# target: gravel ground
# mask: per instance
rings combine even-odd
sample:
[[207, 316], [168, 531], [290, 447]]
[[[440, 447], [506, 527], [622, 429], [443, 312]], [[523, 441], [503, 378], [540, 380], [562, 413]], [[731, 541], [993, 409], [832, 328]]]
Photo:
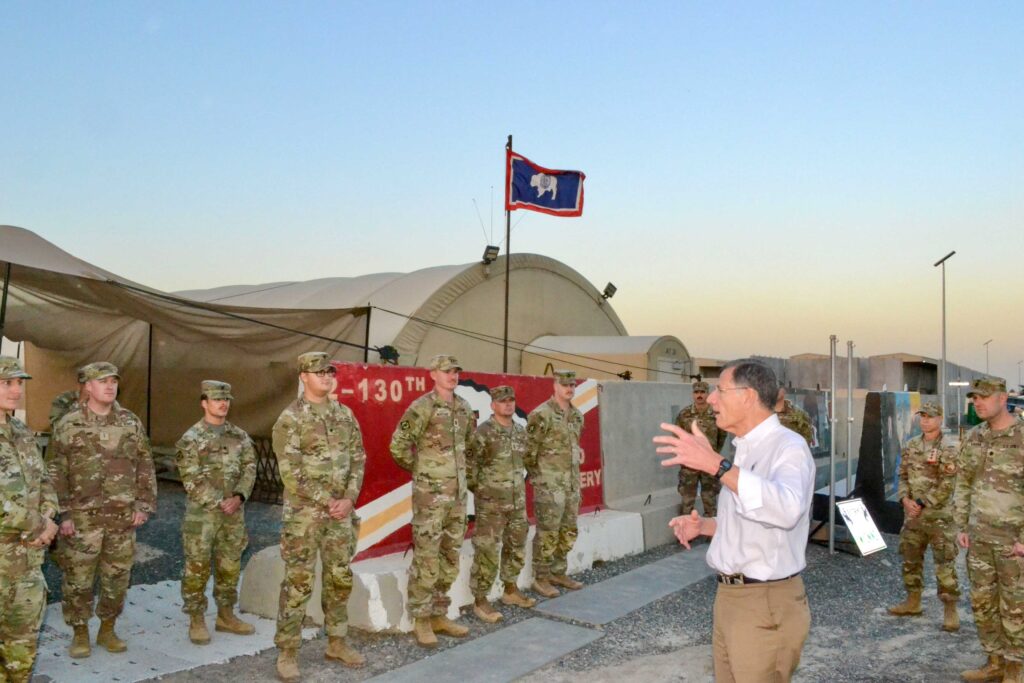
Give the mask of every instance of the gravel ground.
[[[885, 607], [903, 599], [896, 536], [887, 536], [888, 549], [864, 559], [840, 552], [830, 558], [826, 548], [810, 545], [805, 579], [812, 611], [812, 628], [795, 681], [802, 683], [825, 681], [933, 682], [959, 680], [958, 672], [981, 662], [982, 658], [966, 598], [962, 598], [960, 608], [963, 625], [959, 633], [951, 634], [940, 631], [942, 608], [936, 597], [931, 564], [926, 565], [925, 616], [899, 619], [886, 615]], [[575, 683], [585, 676], [588, 683], [620, 683], [624, 680], [712, 682], [710, 644], [711, 613], [715, 583], [708, 577], [601, 628], [603, 638], [521, 679], [531, 683]], [[356, 671], [323, 661], [324, 638], [305, 644], [299, 654], [304, 681], [360, 681], [420, 659], [428, 654], [416, 646], [409, 635], [352, 632], [351, 640], [367, 657], [367, 666]], [[222, 680], [274, 681], [275, 650], [161, 678], [165, 681], [207, 683]], [[683, 550], [664, 545], [645, 553], [595, 567], [577, 577], [589, 585]], [[531, 616], [528, 611], [499, 606], [506, 619], [499, 625], [483, 625], [470, 615], [461, 621], [471, 628], [470, 640]], [[442, 650], [459, 642], [442, 636]], [[967, 591], [961, 556], [961, 583]]]

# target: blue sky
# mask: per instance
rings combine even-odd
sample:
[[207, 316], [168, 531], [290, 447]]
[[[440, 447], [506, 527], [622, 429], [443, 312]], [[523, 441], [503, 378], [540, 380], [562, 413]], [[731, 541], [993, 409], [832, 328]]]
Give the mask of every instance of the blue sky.
[[1010, 285], [1024, 252], [1024, 6], [1019, 3], [603, 3], [377, 2], [371, 3], [7, 2], [0, 20], [0, 160], [0, 222], [29, 228], [83, 259], [165, 290], [421, 268], [478, 259], [493, 217], [495, 240], [502, 228], [503, 144], [510, 132], [518, 151], [544, 166], [585, 170], [587, 207], [579, 220], [515, 212], [512, 250], [542, 253], [564, 261], [600, 286], [611, 279], [620, 288], [613, 303], [632, 334], [677, 334], [695, 355], [727, 357], [755, 352], [778, 355], [827, 350], [829, 333], [857, 342], [859, 353], [939, 353], [939, 272], [930, 264], [949, 251], [949, 358], [983, 369], [983, 342], [991, 337], [992, 370], [1014, 380], [1024, 352], [1024, 287]]

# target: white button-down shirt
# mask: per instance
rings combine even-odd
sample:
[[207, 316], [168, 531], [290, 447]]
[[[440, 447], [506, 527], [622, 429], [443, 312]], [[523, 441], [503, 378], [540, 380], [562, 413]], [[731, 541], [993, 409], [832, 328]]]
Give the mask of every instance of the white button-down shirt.
[[738, 468], [738, 493], [723, 486], [718, 500], [717, 527], [706, 556], [707, 564], [716, 571], [725, 574], [740, 574], [759, 580], [782, 579], [802, 571], [806, 565], [805, 553], [810, 521], [810, 511], [815, 479], [815, 463], [805, 440], [800, 435], [780, 425], [777, 415], [773, 414], [744, 436], [734, 438], [735, 453], [734, 466]]

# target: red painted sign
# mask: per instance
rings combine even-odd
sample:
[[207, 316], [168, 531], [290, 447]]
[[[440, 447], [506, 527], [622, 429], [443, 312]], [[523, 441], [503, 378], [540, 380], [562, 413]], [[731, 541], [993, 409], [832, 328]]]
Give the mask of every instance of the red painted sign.
[[[338, 385], [336, 391], [339, 401], [352, 409], [361, 426], [367, 459], [364, 483], [357, 505], [362, 522], [358, 560], [405, 550], [411, 545], [410, 512], [410, 474], [397, 466], [391, 457], [389, 448], [392, 435], [409, 403], [433, 388], [427, 369], [400, 366], [336, 363]], [[552, 378], [470, 372], [462, 372], [457, 394], [468, 401], [481, 422], [491, 415], [489, 389], [504, 384], [514, 387], [517, 399], [516, 421], [525, 426], [527, 414], [552, 396]], [[600, 431], [596, 381], [585, 381], [578, 388], [574, 402], [584, 414], [584, 427], [581, 438], [584, 457], [581, 467], [581, 513], [600, 508], [603, 498], [601, 476]], [[532, 488], [527, 485], [528, 510], [532, 510]]]

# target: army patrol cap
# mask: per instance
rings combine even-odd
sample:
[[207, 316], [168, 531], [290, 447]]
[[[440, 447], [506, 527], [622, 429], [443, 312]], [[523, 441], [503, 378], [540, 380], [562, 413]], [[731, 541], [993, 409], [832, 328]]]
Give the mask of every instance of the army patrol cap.
[[431, 371], [438, 370], [444, 372], [452, 370], [462, 371], [462, 367], [455, 356], [446, 354], [440, 354], [433, 357], [430, 362], [429, 367]]
[[1007, 393], [1006, 384], [1004, 380], [998, 378], [988, 377], [976, 379], [972, 381], [971, 388], [966, 394], [968, 398], [978, 395], [983, 397], [987, 397], [997, 393]]
[[553, 374], [555, 378], [560, 385], [573, 386], [577, 385], [576, 375], [576, 371], [563, 369], [561, 370], [555, 370]]
[[331, 364], [327, 353], [323, 352], [307, 352], [299, 356], [297, 360], [298, 373], [307, 372], [314, 372], [325, 371], [331, 372], [335, 369]]
[[513, 387], [506, 385], [502, 385], [490, 389], [489, 392], [493, 401], [497, 402], [509, 399], [515, 399], [515, 393]]
[[709, 393], [710, 389], [708, 382], [704, 381], [697, 381], [692, 384], [692, 391], [696, 392], [701, 391], [705, 393]]
[[120, 379], [118, 368], [110, 362], [95, 362], [82, 367], [79, 372], [80, 383], [84, 383], [93, 380], [103, 379], [109, 377], [116, 377]]
[[234, 400], [231, 391], [231, 385], [224, 382], [213, 380], [205, 380], [201, 382], [201, 395], [205, 396], [208, 400]]
[[942, 408], [938, 403], [932, 402], [925, 402], [917, 412], [917, 414], [932, 417], [940, 417], [944, 414]]
[[0, 380], [21, 379], [31, 379], [31, 375], [26, 373], [19, 359], [8, 356], [0, 356]]

